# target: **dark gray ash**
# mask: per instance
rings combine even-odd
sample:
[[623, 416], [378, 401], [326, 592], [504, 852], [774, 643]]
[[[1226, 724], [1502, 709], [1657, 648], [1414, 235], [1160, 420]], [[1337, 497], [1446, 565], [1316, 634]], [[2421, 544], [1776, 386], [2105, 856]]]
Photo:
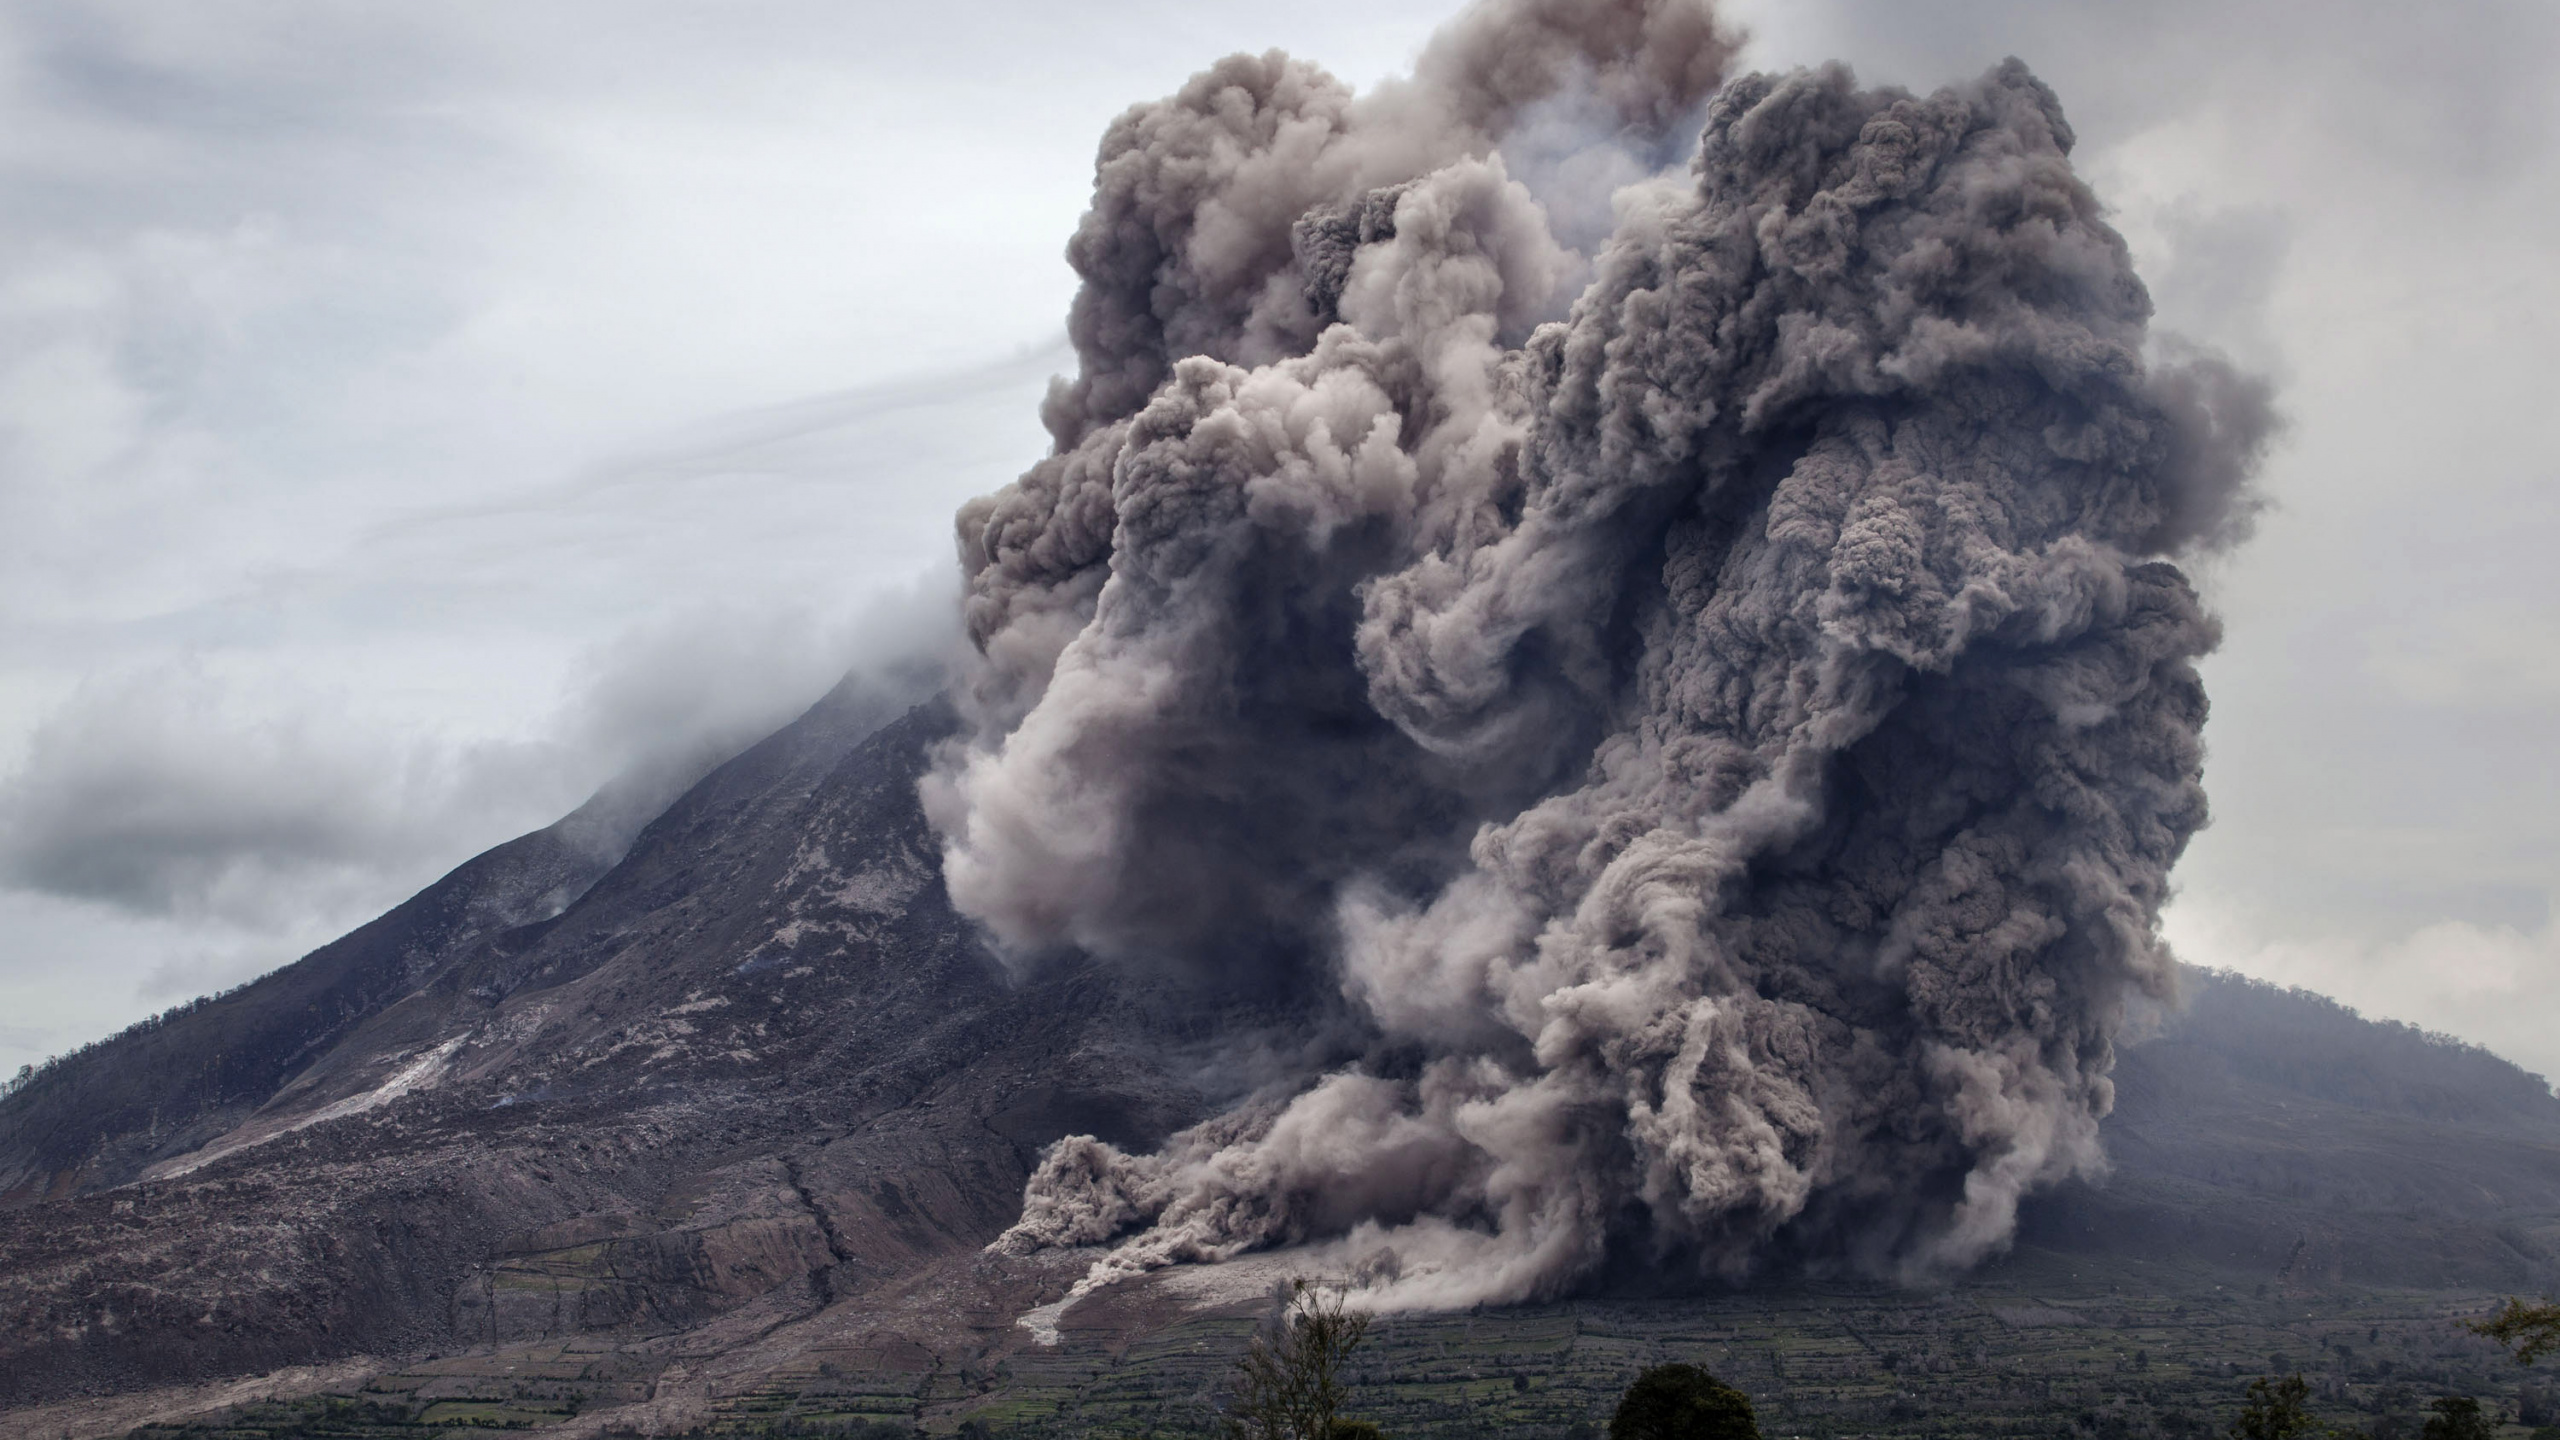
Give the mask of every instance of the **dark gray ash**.
[[[2115, 1035], [2128, 1001], [2172, 988], [2156, 921], [2171, 865], [2203, 821], [2200, 658], [2217, 632], [2176, 561], [2246, 532], [2250, 476], [2275, 424], [2267, 387], [2208, 357], [2162, 358], [2126, 248], [2068, 161], [2073, 137], [2054, 96], [2018, 62], [1930, 96], [1859, 88], [1844, 68], [1727, 78], [1735, 40], [1697, 0], [1496, 0], [1454, 21], [1406, 79], [1362, 95], [1284, 55], [1234, 56], [1110, 128], [1073, 259], [1079, 371], [1046, 404], [1055, 452], [959, 519], [973, 638], [968, 727], [925, 782], [953, 897], [1024, 968], [1066, 949], [1288, 995], [1359, 1034], [1150, 1155], [1073, 1137], [1050, 1148], [1007, 1246], [1113, 1245], [1087, 1282], [1289, 1242], [1333, 1241], [1379, 1305], [1457, 1305], [1555, 1294], [1628, 1248], [1727, 1273], [1781, 1252], [1903, 1277], [1968, 1265], [2005, 1244], [2024, 1193], [2099, 1168]], [[1570, 180], [1643, 171], [1604, 203]]]

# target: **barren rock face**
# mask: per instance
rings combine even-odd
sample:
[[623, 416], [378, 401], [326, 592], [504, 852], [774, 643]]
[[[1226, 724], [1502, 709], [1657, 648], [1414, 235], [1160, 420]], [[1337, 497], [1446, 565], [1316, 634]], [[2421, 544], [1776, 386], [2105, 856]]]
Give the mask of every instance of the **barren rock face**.
[[[1194, 1117], [1200, 1098], [1166, 1076], [1151, 1014], [1100, 977], [1072, 967], [1033, 986], [1010, 986], [947, 904], [914, 796], [926, 744], [947, 722], [930, 708], [875, 726], [860, 697], [843, 693], [698, 785], [601, 875], [580, 879], [545, 832], [476, 860], [383, 921], [236, 995], [83, 1055], [0, 1108], [0, 1172], [17, 1178], [0, 1223], [0, 1405], [208, 1376], [339, 1355], [691, 1326], [755, 1300], [803, 1311], [985, 1242], [1011, 1221], [1032, 1157], [1060, 1134], [1096, 1132], [1142, 1142]], [[535, 919], [522, 907], [567, 883], [580, 890]]]

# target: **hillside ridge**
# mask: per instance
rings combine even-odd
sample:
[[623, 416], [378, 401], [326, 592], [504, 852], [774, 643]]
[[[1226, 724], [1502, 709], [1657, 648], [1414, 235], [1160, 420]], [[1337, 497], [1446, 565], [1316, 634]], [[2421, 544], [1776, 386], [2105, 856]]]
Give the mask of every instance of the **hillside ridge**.
[[[1014, 978], [949, 904], [916, 782], [952, 716], [938, 704], [881, 716], [841, 694], [707, 776], [653, 819], [599, 875], [540, 867], [550, 829], [482, 855], [381, 920], [234, 997], [93, 1050], [50, 1082], [0, 1101], [0, 1153], [19, 1178], [0, 1220], [0, 1407], [198, 1381], [267, 1368], [591, 1336], [609, 1346], [681, 1344], [723, 1354], [776, 1327], [861, 1315], [878, 1352], [951, 1365], [1016, 1344], [1010, 1314], [1058, 1297], [1080, 1260], [979, 1255], [1018, 1214], [1025, 1177], [1049, 1140], [1084, 1132], [1141, 1148], [1225, 1105], [1252, 1081], [1221, 1049], [1238, 1035], [1309, 1044], [1280, 1012], [1064, 956]], [[2532, 1288], [2560, 1276], [2560, 1105], [2537, 1078], [2485, 1052], [2361, 1017], [2319, 997], [2195, 971], [2187, 1005], [2119, 1058], [2108, 1175], [2030, 1201], [2020, 1243], [2036, 1252], [2200, 1266], [2258, 1285]], [[201, 1079], [244, 1014], [265, 1059], [226, 1089]], [[283, 1005], [353, 973], [377, 978], [341, 1011]], [[508, 926], [502, 900], [577, 889], [553, 912]], [[65, 1122], [84, 1086], [111, 1097], [85, 1133]], [[1156, 1315], [1147, 1288], [1092, 1315]]]

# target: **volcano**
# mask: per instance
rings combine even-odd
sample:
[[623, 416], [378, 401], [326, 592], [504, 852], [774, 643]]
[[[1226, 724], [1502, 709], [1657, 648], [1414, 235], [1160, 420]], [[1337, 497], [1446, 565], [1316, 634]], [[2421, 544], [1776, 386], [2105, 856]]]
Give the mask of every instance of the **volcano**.
[[1229, 57], [1106, 130], [1072, 264], [1075, 367], [1043, 405], [1050, 451], [955, 522], [965, 654], [916, 691], [856, 677], [624, 835], [627, 790], [475, 859], [386, 916], [281, 971], [53, 1063], [0, 1098], [0, 1403], [75, 1432], [208, 1412], [233, 1431], [517, 1424], [593, 1434], [877, 1423], [1069, 1433], [1208, 1426], [1237, 1327], [1282, 1279], [1311, 1270], [1384, 1318], [1357, 1392], [1400, 1432], [1587, 1427], [1636, 1365], [1694, 1354], [1803, 1425], [1886, 1434], [1943, 1416], [2182, 1434], [2243, 1371], [2319, 1369], [2323, 1404], [2406, 1411], [2408, 1381], [2494, 1390], [2482, 1343], [2439, 1334], [2463, 1307], [2549, 1281], [2560, 1220], [2560, 1099], [2496, 1056], [2291, 993], [2179, 968], [2159, 929], [2174, 866], [2206, 819], [2203, 659], [2221, 632], [2189, 572], [2246, 540], [2276, 414], [2267, 382], [2165, 339], [2055, 94], [2017, 60], [1931, 94], [1861, 86], [1845, 67], [1728, 76], [1738, 41], [1703, 0], [1480, 0], [1366, 93], [1282, 53]]
[[[871, 1377], [883, 1415], [958, 1414], [1007, 1361], [1130, 1345], [1259, 1304], [1261, 1271], [1177, 1268], [1099, 1294], [1056, 1316], [1057, 1349], [1021, 1318], [1059, 1301], [1089, 1255], [990, 1256], [1048, 1143], [1080, 1133], [1141, 1149], [1227, 1105], [1261, 1077], [1234, 1069], [1224, 1036], [1286, 1033], [1287, 1014], [1087, 962], [1016, 979], [948, 904], [916, 786], [953, 719], [937, 702], [909, 709], [851, 683], [681, 796], [610, 864], [582, 857], [557, 826], [496, 847], [371, 924], [260, 981], [66, 1057], [0, 1102], [0, 1404], [81, 1426], [221, 1400], [223, 1379], [278, 1372], [320, 1384], [566, 1346], [620, 1378], [586, 1384], [587, 1414], [701, 1418], [727, 1393], [818, 1366]], [[2237, 978], [2189, 972], [2187, 1004], [2122, 1056], [2105, 1182], [2068, 1184], [2029, 1203], [2010, 1264], [2153, 1276], [2180, 1294], [2407, 1295], [2406, 1310], [2551, 1283], [2560, 1191], [2560, 1105], [2541, 1081], [2486, 1053]], [[1800, 1269], [1678, 1291], [1765, 1307], [1820, 1293], [1821, 1273]], [[1621, 1274], [1564, 1306], [1605, 1306]]]

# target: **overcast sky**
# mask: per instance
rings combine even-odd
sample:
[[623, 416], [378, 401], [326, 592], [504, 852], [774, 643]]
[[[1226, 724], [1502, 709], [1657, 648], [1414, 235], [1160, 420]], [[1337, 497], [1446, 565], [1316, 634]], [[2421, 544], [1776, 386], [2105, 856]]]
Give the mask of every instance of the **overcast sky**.
[[[624, 767], [746, 739], [808, 702], [849, 663], [937, 641], [951, 583], [949, 512], [1034, 459], [1072, 278], [1061, 259], [1104, 123], [1225, 51], [1283, 46], [1362, 84], [1402, 69], [1451, 5], [1368, 0], [1086, 6], [886, 3], [124, 4], [0, 4], [0, 1066], [9, 1069], [294, 958], [494, 842], [551, 820]], [[2214, 825], [2188, 855], [2169, 925], [2184, 957], [2327, 991], [2371, 1013], [2449, 1030], [2560, 1075], [2560, 761], [2560, 487], [2560, 8], [2542, 0], [2415, 7], [2302, 0], [1734, 0], [1760, 67], [1849, 59], [1867, 80], [1929, 89], [2017, 53], [2057, 88], [2171, 330], [2274, 374], [2291, 421], [2258, 537], [2205, 578], [2229, 634], [2208, 672]]]

